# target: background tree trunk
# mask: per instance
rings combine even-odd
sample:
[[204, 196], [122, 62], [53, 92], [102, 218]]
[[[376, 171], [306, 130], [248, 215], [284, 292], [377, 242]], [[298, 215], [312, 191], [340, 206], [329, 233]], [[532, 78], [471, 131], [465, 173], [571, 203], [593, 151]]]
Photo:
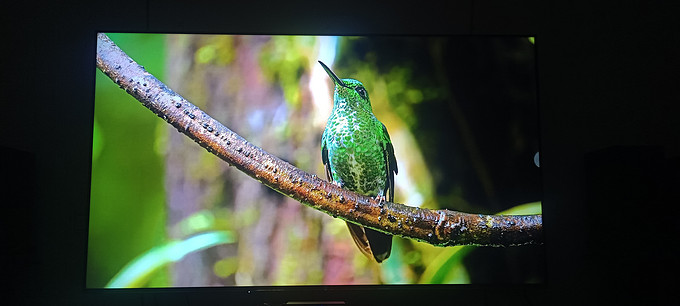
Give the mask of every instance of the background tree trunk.
[[[175, 265], [173, 273], [174, 285], [190, 286], [202, 283], [209, 277], [211, 285], [263, 285], [283, 283], [321, 282], [323, 255], [309, 256], [309, 252], [320, 253], [322, 214], [302, 206], [297, 201], [281, 195], [234, 169], [168, 126], [166, 187], [169, 192], [168, 199], [169, 210], [168, 229], [173, 238], [180, 238], [183, 234], [176, 224], [201, 210], [210, 210], [228, 222], [225, 226], [238, 234], [237, 244], [217, 247], [205, 252], [191, 254]], [[315, 169], [320, 133], [309, 129], [311, 105], [300, 105], [297, 109], [284, 102], [283, 92], [277, 84], [269, 81], [262, 75], [257, 56], [268, 42], [268, 38], [199, 36], [170, 36], [168, 43], [168, 85], [220, 121], [228, 122], [230, 128], [252, 142], [305, 169]], [[230, 266], [234, 270], [226, 277], [216, 277], [213, 268], [217, 262], [236, 258], [240, 258]], [[296, 253], [304, 249], [306, 255]]]

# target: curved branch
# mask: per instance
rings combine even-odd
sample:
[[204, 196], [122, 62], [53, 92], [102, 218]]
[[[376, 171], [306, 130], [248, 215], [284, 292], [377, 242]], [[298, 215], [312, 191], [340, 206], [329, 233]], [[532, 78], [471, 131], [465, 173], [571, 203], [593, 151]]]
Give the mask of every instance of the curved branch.
[[470, 214], [447, 210], [431, 210], [388, 202], [379, 203], [375, 199], [342, 189], [314, 175], [305, 172], [252, 144], [214, 119], [173, 91], [129, 57], [104, 34], [100, 33], [97, 38], [97, 67], [123, 89], [160, 117], [212, 153], [265, 185], [306, 205], [338, 218], [375, 229], [383, 232], [410, 238], [440, 246], [467, 245], [508, 246], [543, 243], [542, 226], [542, 215], [513, 216]]

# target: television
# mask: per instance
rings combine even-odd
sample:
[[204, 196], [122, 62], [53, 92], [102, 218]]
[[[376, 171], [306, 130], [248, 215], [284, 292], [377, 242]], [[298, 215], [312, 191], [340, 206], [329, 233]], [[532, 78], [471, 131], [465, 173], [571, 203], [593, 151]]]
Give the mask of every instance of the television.
[[[371, 111], [389, 133], [398, 171], [394, 176], [394, 202], [431, 211], [458, 211], [480, 216], [540, 214], [542, 199], [535, 39], [528, 36], [332, 36], [134, 33], [99, 33], [97, 39], [107, 38], [178, 97], [177, 108], [191, 106], [193, 116], [205, 114], [261, 149], [321, 180], [327, 179], [321, 138], [334, 105], [334, 73], [339, 78], [361, 81], [370, 99]], [[390, 256], [381, 263], [359, 251], [342, 217], [318, 210], [269, 187], [204, 148], [156, 110], [151, 110], [135, 98], [145, 95], [125, 86], [125, 79], [112, 79], [99, 68], [96, 72], [86, 283], [87, 289], [154, 288], [232, 292], [297, 292], [299, 301], [328, 299], [342, 304], [353, 297], [325, 293], [355, 291], [359, 297], [375, 291], [448, 290], [467, 285], [540, 284], [545, 281], [545, 250], [541, 243], [506, 246], [465, 245], [441, 247], [415, 238], [393, 235]], [[190, 129], [213, 129], [195, 123]]]

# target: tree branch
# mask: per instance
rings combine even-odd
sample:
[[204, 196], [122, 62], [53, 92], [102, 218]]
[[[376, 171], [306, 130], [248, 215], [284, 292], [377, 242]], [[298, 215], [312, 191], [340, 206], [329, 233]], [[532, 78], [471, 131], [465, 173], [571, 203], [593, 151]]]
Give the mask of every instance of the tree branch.
[[410, 238], [440, 246], [467, 245], [508, 246], [543, 243], [542, 226], [542, 215], [513, 216], [470, 214], [447, 210], [430, 210], [388, 202], [379, 203], [375, 199], [342, 189], [312, 174], [307, 173], [251, 144], [169, 88], [129, 57], [104, 34], [98, 34], [96, 63], [98, 68], [118, 85], [157, 115], [212, 153], [263, 184], [308, 206], [344, 220], [372, 228], [383, 232]]

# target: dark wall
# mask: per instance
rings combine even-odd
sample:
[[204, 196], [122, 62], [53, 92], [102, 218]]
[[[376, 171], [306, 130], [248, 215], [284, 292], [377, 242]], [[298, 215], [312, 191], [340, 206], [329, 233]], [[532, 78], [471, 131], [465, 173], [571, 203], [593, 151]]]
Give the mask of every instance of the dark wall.
[[[0, 146], [13, 149], [3, 163], [26, 163], [31, 183], [3, 191], [2, 205], [29, 207], [6, 210], [2, 234], [16, 246], [1, 256], [3, 266], [11, 265], [16, 276], [2, 276], [11, 280], [3, 283], [3, 297], [18, 297], [26, 304], [99, 304], [103, 301], [136, 305], [174, 303], [193, 304], [197, 301], [224, 301], [235, 296], [218, 292], [209, 297], [199, 294], [147, 294], [140, 292], [123, 296], [84, 291], [91, 138], [95, 66], [95, 31], [205, 32], [327, 34], [531, 34], [537, 37], [542, 156], [545, 193], [544, 208], [548, 283], [544, 286], [504, 286], [461, 288], [447, 295], [427, 295], [423, 299], [449, 299], [467, 304], [585, 304], [633, 299], [652, 302], [669, 302], [677, 295], [669, 284], [657, 279], [676, 267], [658, 267], [654, 255], [665, 243], [644, 237], [655, 237], [653, 228], [643, 227], [633, 235], [634, 241], [618, 238], [618, 245], [588, 243], [592, 237], [617, 234], [591, 224], [604, 220], [606, 227], [635, 225], [641, 214], [668, 214], [678, 210], [662, 197], [646, 206], [644, 196], [633, 207], [648, 207], [650, 211], [624, 211], [587, 181], [586, 158], [592, 152], [615, 145], [660, 146], [658, 157], [662, 161], [654, 167], [665, 168], [665, 157], [680, 157], [679, 122], [680, 74], [677, 6], [658, 1], [615, 1], [592, 3], [588, 1], [458, 1], [453, 5], [430, 1], [361, 1], [357, 2], [285, 1], [267, 5], [251, 1], [217, 4], [212, 1], [151, 1], [145, 2], [79, 1], [9, 4], [2, 7], [2, 92], [0, 116]], [[25, 168], [15, 167], [3, 172], [3, 179], [10, 179]], [[635, 258], [626, 255], [624, 244], [636, 249]], [[623, 257], [621, 266], [610, 265], [610, 259]], [[612, 210], [616, 220], [597, 215]], [[644, 271], [626, 279], [630, 268]], [[245, 293], [238, 297], [250, 302], [258, 300]], [[420, 299], [418, 292], [409, 292], [408, 300]], [[397, 292], [392, 301], [405, 301]], [[607, 184], [607, 191], [622, 190]], [[610, 172], [594, 171], [601, 177]]]

